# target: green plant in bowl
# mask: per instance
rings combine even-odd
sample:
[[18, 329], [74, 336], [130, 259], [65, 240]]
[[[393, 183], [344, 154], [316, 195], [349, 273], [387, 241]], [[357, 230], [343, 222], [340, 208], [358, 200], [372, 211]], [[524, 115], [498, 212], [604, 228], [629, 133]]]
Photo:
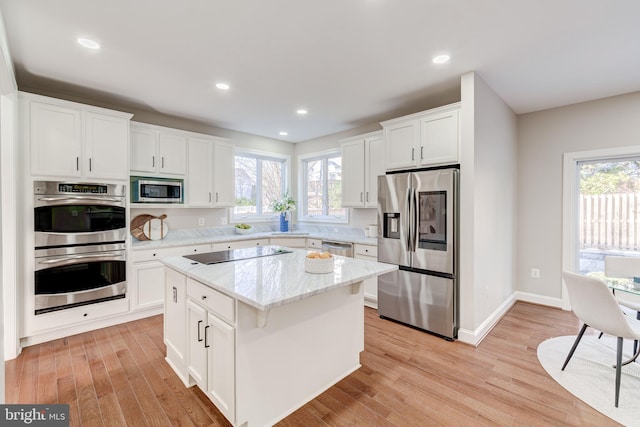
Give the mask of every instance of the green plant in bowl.
[[236, 234], [247, 234], [251, 232], [252, 228], [252, 226], [248, 224], [240, 223], [241, 224], [236, 224], [235, 227]]

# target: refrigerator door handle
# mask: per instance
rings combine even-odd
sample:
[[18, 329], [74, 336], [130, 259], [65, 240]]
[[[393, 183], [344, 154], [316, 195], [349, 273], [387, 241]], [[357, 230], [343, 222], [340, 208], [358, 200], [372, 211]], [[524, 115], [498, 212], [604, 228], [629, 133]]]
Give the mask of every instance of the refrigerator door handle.
[[416, 253], [417, 246], [417, 242], [419, 238], [418, 225], [418, 193], [414, 187], [412, 190], [412, 198], [411, 196], [412, 204], [412, 224], [411, 222], [412, 234], [411, 251]]
[[412, 235], [411, 218], [412, 214], [411, 210], [412, 206], [412, 189], [408, 187], [407, 192], [407, 200], [406, 198], [407, 206], [407, 213], [406, 228], [407, 232], [406, 237], [406, 248], [407, 252], [411, 252], [412, 244], [411, 246], [412, 239]]

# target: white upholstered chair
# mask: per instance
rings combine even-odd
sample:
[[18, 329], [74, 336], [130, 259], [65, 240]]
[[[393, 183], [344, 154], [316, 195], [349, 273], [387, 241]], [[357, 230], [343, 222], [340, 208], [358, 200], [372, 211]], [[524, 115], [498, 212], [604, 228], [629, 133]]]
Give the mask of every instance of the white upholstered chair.
[[617, 337], [617, 343], [615, 389], [615, 406], [618, 407], [621, 373], [623, 345], [624, 339], [640, 340], [640, 322], [630, 316], [625, 316], [616, 299], [604, 282], [594, 278], [583, 276], [564, 271], [563, 276], [572, 310], [579, 319], [584, 323], [562, 367], [563, 372], [573, 355], [586, 329], [590, 326], [607, 334]]

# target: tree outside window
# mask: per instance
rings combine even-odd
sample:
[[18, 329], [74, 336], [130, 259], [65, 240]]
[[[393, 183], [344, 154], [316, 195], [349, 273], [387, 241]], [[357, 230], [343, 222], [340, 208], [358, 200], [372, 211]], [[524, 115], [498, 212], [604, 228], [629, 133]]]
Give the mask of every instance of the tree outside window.
[[301, 162], [303, 183], [302, 194], [301, 219], [314, 220], [345, 222], [347, 218], [345, 209], [341, 207], [341, 193], [342, 189], [341, 172], [341, 153], [331, 153], [324, 155], [305, 159]]
[[233, 217], [241, 220], [264, 217], [270, 217], [275, 214], [271, 208], [272, 202], [279, 199], [286, 189], [286, 160], [284, 159], [248, 153], [238, 153], [235, 157], [235, 194], [236, 202], [233, 212]]

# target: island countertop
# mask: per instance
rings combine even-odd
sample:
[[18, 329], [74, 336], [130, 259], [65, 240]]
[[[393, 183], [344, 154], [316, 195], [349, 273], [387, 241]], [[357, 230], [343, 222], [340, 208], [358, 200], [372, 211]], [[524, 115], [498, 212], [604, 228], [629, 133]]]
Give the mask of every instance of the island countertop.
[[264, 311], [341, 287], [349, 285], [396, 270], [398, 267], [394, 265], [333, 255], [335, 259], [335, 267], [332, 273], [318, 274], [306, 273], [304, 265], [308, 250], [288, 248], [288, 253], [207, 265], [196, 262], [181, 256], [160, 259], [166, 266], [231, 297], [235, 298], [259, 310]]

